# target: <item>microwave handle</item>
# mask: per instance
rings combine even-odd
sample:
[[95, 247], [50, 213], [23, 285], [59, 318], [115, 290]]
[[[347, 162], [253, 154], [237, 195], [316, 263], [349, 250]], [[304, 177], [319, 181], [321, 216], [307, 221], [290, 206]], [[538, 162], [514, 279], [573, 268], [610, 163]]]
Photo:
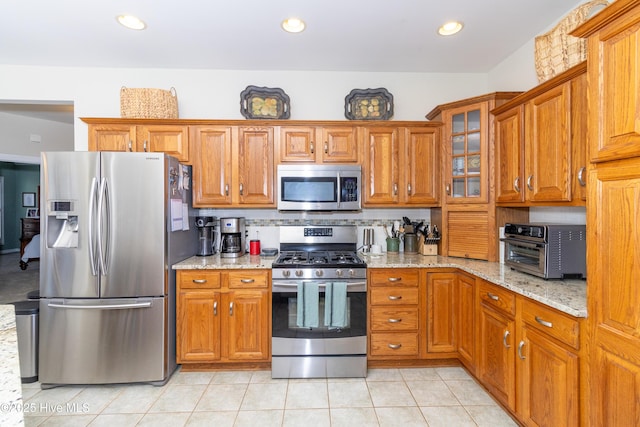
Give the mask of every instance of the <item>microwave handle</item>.
[[337, 208], [339, 209], [341, 204], [341, 200], [342, 188], [341, 189], [342, 182], [340, 172], [337, 172], [337, 187], [336, 185], [337, 191], [336, 199], [337, 201]]

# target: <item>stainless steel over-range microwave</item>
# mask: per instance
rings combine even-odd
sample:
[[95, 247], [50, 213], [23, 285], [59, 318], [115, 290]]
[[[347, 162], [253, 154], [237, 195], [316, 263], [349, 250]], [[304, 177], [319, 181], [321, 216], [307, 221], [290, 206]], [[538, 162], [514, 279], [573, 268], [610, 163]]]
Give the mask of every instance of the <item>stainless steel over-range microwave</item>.
[[355, 211], [361, 209], [361, 197], [362, 177], [361, 166], [357, 165], [277, 165], [277, 210], [300, 211]]

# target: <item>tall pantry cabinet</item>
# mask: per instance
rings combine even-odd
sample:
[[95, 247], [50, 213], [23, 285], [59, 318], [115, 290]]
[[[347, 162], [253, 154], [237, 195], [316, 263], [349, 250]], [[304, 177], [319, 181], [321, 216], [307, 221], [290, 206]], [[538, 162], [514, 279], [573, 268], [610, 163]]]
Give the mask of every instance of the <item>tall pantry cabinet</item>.
[[636, 0], [617, 0], [574, 31], [572, 35], [588, 39], [589, 128], [588, 132], [590, 164], [588, 173], [587, 222], [588, 331], [590, 337], [589, 384], [582, 391], [588, 410], [588, 426], [621, 426], [640, 425], [640, 232], [639, 228], [640, 208], [640, 3]]
[[430, 120], [438, 120], [443, 122], [441, 153], [442, 187], [441, 207], [431, 209], [432, 223], [440, 228], [442, 235], [439, 250], [440, 255], [497, 261], [499, 256], [498, 247], [498, 229], [505, 221], [522, 222], [528, 221], [528, 210], [516, 208], [496, 210], [494, 182], [495, 159], [493, 121], [489, 111], [501, 105], [520, 94], [520, 92], [497, 92], [437, 106], [425, 117]]

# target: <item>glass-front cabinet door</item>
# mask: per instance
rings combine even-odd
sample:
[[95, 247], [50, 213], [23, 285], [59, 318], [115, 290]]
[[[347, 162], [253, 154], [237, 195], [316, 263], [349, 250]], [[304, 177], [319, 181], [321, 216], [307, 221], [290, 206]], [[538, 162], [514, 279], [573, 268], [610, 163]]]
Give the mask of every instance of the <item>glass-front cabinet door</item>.
[[488, 199], [487, 129], [488, 121], [486, 103], [479, 103], [443, 112], [443, 120], [445, 124], [444, 150], [445, 156], [445, 175], [443, 180], [445, 196], [448, 203], [486, 203]]

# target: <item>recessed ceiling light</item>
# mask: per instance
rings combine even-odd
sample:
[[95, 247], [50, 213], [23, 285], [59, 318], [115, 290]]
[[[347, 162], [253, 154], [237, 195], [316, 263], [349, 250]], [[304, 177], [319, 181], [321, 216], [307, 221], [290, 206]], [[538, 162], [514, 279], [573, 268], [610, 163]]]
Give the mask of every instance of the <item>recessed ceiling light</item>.
[[438, 29], [438, 34], [445, 36], [452, 35], [457, 33], [463, 28], [463, 24], [460, 22], [455, 21], [451, 21], [444, 24]]
[[298, 18], [292, 17], [283, 21], [281, 25], [284, 30], [291, 33], [298, 33], [304, 30], [306, 26], [305, 22]]
[[116, 18], [119, 23], [127, 28], [135, 30], [142, 30], [146, 28], [146, 24], [143, 21], [136, 17], [131, 15], [120, 15]]

